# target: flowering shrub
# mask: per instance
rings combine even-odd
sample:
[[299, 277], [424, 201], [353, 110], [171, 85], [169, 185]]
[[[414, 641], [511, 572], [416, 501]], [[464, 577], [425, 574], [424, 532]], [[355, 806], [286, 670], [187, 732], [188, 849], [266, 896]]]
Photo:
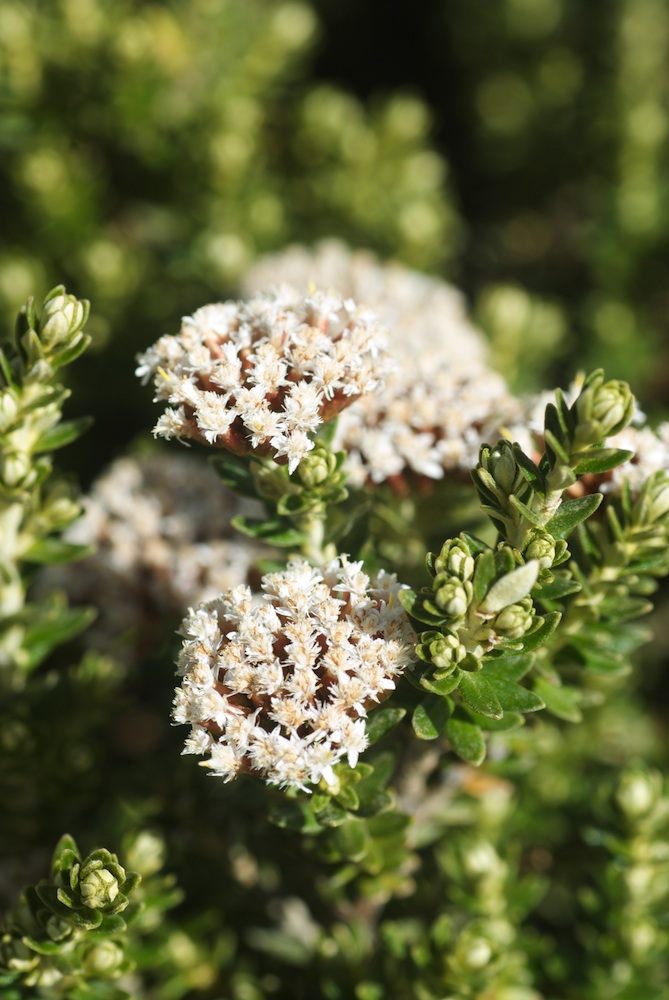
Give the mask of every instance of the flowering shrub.
[[[669, 795], [661, 769], [667, 753], [640, 703], [634, 656], [650, 635], [640, 621], [669, 566], [669, 476], [665, 427], [647, 427], [628, 385], [598, 369], [548, 397], [516, 398], [488, 366], [484, 342], [467, 320], [456, 292], [439, 282], [330, 245], [261, 262], [248, 285], [277, 271], [277, 286], [242, 300], [202, 307], [139, 356], [138, 374], [168, 406], [153, 434], [178, 439], [148, 455], [119, 459], [94, 487], [77, 524], [78, 504], [52, 473], [50, 452], [85, 429], [80, 419], [62, 422], [56, 372], [85, 349], [88, 305], [56, 288], [39, 312], [30, 301], [20, 315], [16, 337], [2, 356], [4, 579], [0, 791], [12, 805], [0, 874], [7, 905], [0, 941], [0, 982], [9, 1000], [38, 995], [50, 1000], [307, 997], [414, 1000], [519, 1000], [659, 997], [669, 980], [665, 912], [669, 889], [666, 841]], [[120, 838], [120, 853], [96, 847], [85, 857], [60, 827], [65, 815], [100, 839]], [[99, 629], [81, 637], [81, 660], [70, 667], [62, 645], [91, 621], [82, 598], [100, 609]], [[171, 721], [192, 727], [184, 748], [168, 721], [174, 661], [179, 679]], [[58, 838], [49, 879], [39, 879], [46, 836]], [[445, 306], [422, 345], [425, 302]], [[26, 838], [40, 849], [17, 868], [11, 861]], [[350, 297], [367, 287], [382, 317]], [[41, 563], [70, 563], [66, 570], [34, 571]], [[163, 870], [167, 856], [185, 885]], [[192, 765], [198, 755], [212, 782]]]

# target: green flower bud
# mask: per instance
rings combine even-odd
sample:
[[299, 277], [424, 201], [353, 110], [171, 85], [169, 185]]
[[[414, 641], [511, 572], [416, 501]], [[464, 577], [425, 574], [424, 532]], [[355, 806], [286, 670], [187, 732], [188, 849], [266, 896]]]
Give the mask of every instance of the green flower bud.
[[533, 623], [534, 615], [533, 601], [529, 596], [518, 603], [510, 605], [502, 610], [495, 618], [492, 624], [495, 634], [500, 638], [517, 639], [522, 637], [529, 629]]
[[27, 486], [32, 478], [30, 457], [23, 452], [8, 452], [2, 456], [0, 463], [0, 474], [5, 485], [11, 488], [15, 488], [21, 485]]
[[627, 383], [619, 380], [604, 381], [601, 372], [592, 382], [583, 389], [575, 404], [578, 420], [574, 440], [577, 449], [600, 443], [604, 439], [621, 431], [631, 420], [634, 410], [634, 398]]
[[96, 909], [104, 909], [113, 903], [119, 892], [118, 880], [110, 871], [102, 867], [88, 871], [79, 881], [79, 890], [82, 902], [88, 907]]
[[40, 321], [40, 338], [45, 348], [54, 348], [64, 346], [72, 346], [79, 339], [78, 335], [86, 322], [88, 314], [88, 302], [77, 300], [75, 296], [65, 293], [63, 289], [54, 290], [55, 294], [45, 302]]
[[628, 819], [633, 820], [638, 819], [649, 813], [653, 809], [662, 793], [662, 776], [655, 771], [630, 770], [623, 773], [615, 793], [615, 800], [618, 806]]
[[472, 584], [468, 581], [462, 581], [446, 574], [440, 574], [434, 581], [435, 602], [450, 618], [460, 618], [466, 614], [473, 592]]
[[95, 944], [85, 953], [82, 964], [87, 975], [91, 977], [110, 978], [117, 974], [124, 959], [123, 951], [119, 945], [109, 939]]
[[416, 649], [419, 657], [439, 668], [442, 675], [445, 670], [453, 671], [466, 655], [466, 649], [460, 642], [456, 634], [448, 630], [443, 634], [435, 632], [427, 632], [422, 634]]
[[445, 542], [438, 557], [435, 561], [435, 570], [437, 574], [445, 573], [464, 581], [471, 579], [474, 571], [474, 560], [465, 542], [456, 538]]
[[14, 422], [18, 414], [19, 410], [18, 404], [11, 390], [6, 389], [0, 393], [0, 432], [7, 430]]
[[491, 475], [496, 485], [506, 499], [511, 493], [516, 494], [524, 490], [526, 483], [522, 472], [518, 466], [511, 442], [501, 440], [492, 448], [485, 446], [481, 449], [479, 463], [483, 469]]
[[526, 560], [536, 560], [539, 564], [540, 568], [547, 569], [552, 566], [556, 555], [556, 541], [550, 534], [550, 533], [539, 528], [533, 528], [528, 534], [528, 539], [523, 552]]
[[651, 476], [646, 485], [645, 491], [645, 501], [647, 505], [647, 516], [645, 520], [649, 523], [655, 523], [664, 520], [669, 511], [669, 478], [665, 472], [661, 471]]
[[316, 442], [314, 448], [301, 461], [297, 470], [299, 478], [304, 486], [311, 489], [325, 482], [336, 470], [337, 466], [336, 455], [320, 442]]

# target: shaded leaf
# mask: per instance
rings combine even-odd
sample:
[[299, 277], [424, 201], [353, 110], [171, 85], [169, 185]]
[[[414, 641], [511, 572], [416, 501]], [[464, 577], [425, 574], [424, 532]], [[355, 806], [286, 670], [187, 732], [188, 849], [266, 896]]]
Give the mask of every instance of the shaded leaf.
[[546, 709], [555, 716], [569, 722], [579, 722], [583, 718], [579, 706], [581, 694], [578, 689], [567, 687], [558, 687], [541, 678], [536, 678], [535, 683], [535, 690], [545, 703]]
[[443, 733], [444, 725], [450, 714], [451, 707], [447, 699], [434, 696], [429, 696], [414, 709], [412, 719], [412, 725], [417, 738], [424, 740], [432, 740], [437, 738]]
[[501, 719], [503, 714], [502, 708], [491, 682], [481, 673], [470, 673], [462, 670], [459, 688], [463, 700], [467, 707], [481, 715], [495, 719]]
[[565, 539], [571, 531], [591, 516], [599, 507], [603, 499], [603, 495], [598, 493], [563, 501], [555, 516], [545, 525], [546, 530], [557, 539]]
[[366, 730], [368, 742], [370, 746], [376, 743], [388, 733], [403, 719], [406, 714], [406, 709], [402, 708], [386, 708], [375, 711], [371, 711], [366, 722]]
[[480, 765], [485, 758], [486, 750], [485, 740], [479, 725], [459, 714], [454, 714], [447, 720], [445, 732], [453, 750], [460, 758], [476, 766]]

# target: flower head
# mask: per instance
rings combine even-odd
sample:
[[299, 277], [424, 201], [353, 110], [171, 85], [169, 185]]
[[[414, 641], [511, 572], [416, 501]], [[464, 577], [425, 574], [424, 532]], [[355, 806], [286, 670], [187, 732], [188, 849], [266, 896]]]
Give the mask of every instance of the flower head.
[[184, 752], [210, 755], [205, 765], [227, 781], [241, 772], [251, 772], [279, 785], [305, 787], [306, 782], [333, 781], [332, 766], [345, 756], [353, 767], [360, 752], [366, 748], [365, 717], [368, 709], [386, 697], [395, 686], [397, 677], [414, 660], [414, 634], [397, 595], [401, 588], [394, 576], [382, 572], [372, 581], [359, 563], [350, 563], [344, 555], [318, 570], [298, 558], [284, 571], [263, 576], [264, 597], [254, 602], [249, 588], [238, 587], [190, 612], [182, 624], [184, 643], [178, 664], [183, 683], [176, 693], [174, 715], [176, 722], [194, 726]]
[[499, 438], [502, 427], [518, 419], [519, 407], [501, 377], [488, 367], [484, 336], [469, 322], [462, 293], [448, 284], [395, 263], [382, 263], [367, 251], [351, 251], [338, 241], [330, 240], [311, 248], [293, 247], [283, 253], [262, 258], [248, 273], [244, 286], [250, 294], [272, 282], [289, 281], [299, 287], [314, 286], [334, 288], [373, 309], [388, 330], [390, 351], [399, 363], [387, 377], [382, 394], [366, 394], [341, 415], [334, 445], [348, 453], [347, 470], [351, 482], [389, 482], [402, 491], [408, 474], [438, 480], [449, 470], [469, 470], [476, 462], [481, 443]]
[[330, 420], [357, 397], [376, 388], [387, 369], [383, 332], [373, 314], [358, 308], [352, 300], [319, 292], [304, 294], [286, 285], [243, 302], [207, 305], [185, 319], [177, 336], [164, 336], [139, 358], [137, 373], [145, 381], [154, 376], [157, 399], [165, 399], [170, 405], [153, 430], [157, 436], [195, 439], [242, 455], [254, 451], [288, 463], [291, 473], [313, 446], [312, 436], [321, 424]]

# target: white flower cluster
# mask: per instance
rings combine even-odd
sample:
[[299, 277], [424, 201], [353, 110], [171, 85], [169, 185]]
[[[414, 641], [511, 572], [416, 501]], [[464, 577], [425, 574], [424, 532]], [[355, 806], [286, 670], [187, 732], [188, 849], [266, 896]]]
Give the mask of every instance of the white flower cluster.
[[488, 367], [484, 337], [468, 320], [462, 294], [443, 281], [412, 271], [397, 263], [382, 264], [366, 250], [353, 252], [337, 241], [326, 241], [312, 250], [297, 246], [260, 260], [248, 273], [244, 286], [250, 294], [262, 286], [286, 280], [303, 287], [313, 284], [334, 288], [373, 309], [388, 329], [391, 350], [399, 363], [389, 376], [380, 395], [363, 397], [341, 415], [334, 445], [349, 452], [348, 471], [353, 483], [393, 481], [399, 486], [407, 471], [433, 479], [441, 479], [447, 469], [468, 470], [477, 461], [479, 448], [484, 441], [497, 439], [503, 426], [518, 419], [519, 405], [509, 392], [502, 378]]
[[362, 570], [362, 565], [343, 556], [319, 570], [299, 558], [290, 562], [286, 570], [262, 577], [263, 599], [255, 600], [249, 588], [241, 585], [191, 611], [181, 626], [184, 639], [178, 671], [183, 681], [175, 696], [174, 720], [193, 726], [184, 753], [209, 754], [204, 766], [229, 781], [241, 772], [251, 772], [284, 787], [334, 780], [333, 765], [345, 756], [352, 767], [367, 744], [365, 721], [367, 710], [394, 689], [398, 675], [413, 661], [415, 636], [398, 597], [401, 587], [394, 576], [381, 571], [373, 581]]
[[285, 285], [241, 302], [206, 305], [184, 320], [178, 336], [165, 336], [138, 358], [137, 374], [145, 381], [155, 376], [156, 398], [166, 400], [170, 405], [154, 428], [154, 434], [164, 437], [190, 438], [245, 455], [252, 451], [287, 461], [291, 473], [313, 446], [312, 436], [321, 424], [330, 420], [357, 397], [376, 388], [387, 369], [384, 334], [374, 315], [358, 308], [352, 300], [321, 292], [303, 293]]
[[236, 498], [207, 465], [190, 456], [163, 454], [142, 459], [118, 458], [94, 484], [90, 494], [84, 498], [84, 515], [66, 532], [67, 541], [96, 547], [92, 556], [64, 567], [51, 568], [43, 574], [40, 587], [47, 591], [57, 585], [65, 587], [73, 603], [97, 604], [99, 616], [85, 637], [89, 642], [127, 655], [132, 647], [118, 649], [118, 640], [149, 642], [152, 624], [164, 631], [164, 616], [182, 616], [189, 605], [212, 598], [226, 588], [247, 580], [254, 563], [266, 550], [233, 532], [229, 520], [240, 512], [257, 514], [256, 505]]

